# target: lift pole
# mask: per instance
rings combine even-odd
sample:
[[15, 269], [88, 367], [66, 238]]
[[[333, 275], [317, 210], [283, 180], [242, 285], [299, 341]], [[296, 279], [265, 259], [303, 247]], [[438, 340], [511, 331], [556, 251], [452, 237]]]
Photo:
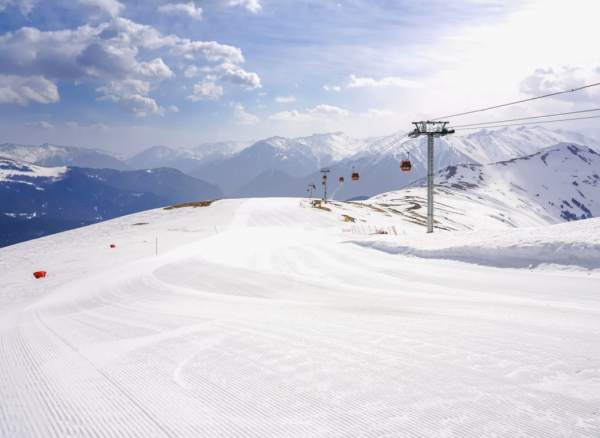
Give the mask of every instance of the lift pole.
[[314, 184], [312, 183], [307, 185], [309, 186], [308, 187], [310, 191], [310, 198], [312, 198], [312, 193]]
[[331, 172], [330, 171], [328, 168], [323, 168], [319, 171], [324, 174], [323, 175], [324, 194], [324, 198], [323, 198], [325, 205], [327, 202], [327, 173]]
[[428, 203], [427, 208], [427, 233], [433, 233], [434, 219], [434, 138], [443, 136], [455, 133], [454, 129], [446, 128], [448, 122], [428, 121], [423, 121], [419, 122], [412, 122], [415, 126], [415, 130], [409, 133], [409, 137], [416, 138], [422, 135], [428, 135], [427, 162], [427, 199]]
[[427, 163], [428, 163], [427, 182], [428, 183], [427, 190], [427, 233], [433, 233], [434, 213], [434, 139], [433, 135], [429, 134], [428, 136], [428, 145], [427, 154], [428, 158]]

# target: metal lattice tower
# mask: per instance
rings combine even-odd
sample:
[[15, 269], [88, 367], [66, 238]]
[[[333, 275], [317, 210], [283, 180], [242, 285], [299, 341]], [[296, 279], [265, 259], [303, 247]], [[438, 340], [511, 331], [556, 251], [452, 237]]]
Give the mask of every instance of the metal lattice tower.
[[312, 198], [312, 194], [314, 183], [310, 183], [309, 185], [308, 183], [308, 187], [310, 191], [310, 198]]
[[324, 195], [323, 199], [325, 204], [327, 203], [327, 173], [329, 173], [331, 171], [327, 168], [323, 168], [319, 171], [322, 173], [323, 173], [324, 191]]
[[427, 193], [427, 233], [433, 233], [434, 217], [434, 138], [443, 136], [455, 133], [454, 129], [445, 128], [448, 122], [430, 121], [422, 121], [420, 122], [412, 122], [415, 126], [415, 130], [409, 133], [409, 137], [416, 138], [422, 135], [428, 135], [428, 163], [427, 180], [428, 184]]

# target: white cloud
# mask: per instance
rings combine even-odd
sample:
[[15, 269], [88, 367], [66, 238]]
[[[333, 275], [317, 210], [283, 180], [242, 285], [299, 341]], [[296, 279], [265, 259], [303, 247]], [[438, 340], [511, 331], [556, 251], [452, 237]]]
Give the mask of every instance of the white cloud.
[[342, 89], [338, 86], [332, 86], [324, 85], [323, 88], [324, 90], [329, 91], [339, 91]]
[[398, 116], [398, 113], [395, 112], [390, 110], [385, 109], [381, 110], [375, 109], [370, 109], [365, 113], [360, 114], [361, 117], [383, 117]]
[[229, 81], [235, 84], [245, 86], [245, 90], [251, 90], [263, 87], [260, 83], [260, 79], [256, 73], [247, 72], [240, 68], [236, 68], [235, 70], [231, 69], [227, 69], [225, 73], [221, 76], [220, 81]]
[[[537, 96], [545, 94], [549, 94], [572, 89], [579, 88], [585, 85], [585, 79], [583, 76], [583, 69], [575, 67], [565, 67], [556, 72], [552, 68], [544, 69], [536, 69], [533, 75], [528, 76], [519, 84], [519, 88], [522, 93]], [[557, 96], [554, 98], [572, 101], [583, 101], [590, 100], [590, 94], [588, 90], [583, 90], [576, 93]]]
[[312, 109], [306, 110], [311, 114], [321, 116], [349, 116], [349, 111], [337, 107], [324, 104], [321, 104]]
[[46, 104], [59, 102], [59, 97], [58, 90], [55, 84], [41, 76], [34, 76], [26, 78], [10, 75], [0, 75], [0, 103], [14, 103], [24, 106], [31, 101]]
[[189, 3], [171, 4], [160, 6], [157, 11], [164, 14], [179, 15], [187, 15], [194, 19], [198, 20], [202, 20], [202, 10], [200, 7], [196, 8], [194, 1], [190, 1]]
[[282, 103], [287, 103], [296, 101], [296, 99], [295, 97], [290, 95], [291, 96], [285, 97], [279, 96], [274, 99], [275, 102]]
[[248, 125], [253, 125], [259, 122], [259, 118], [244, 111], [244, 107], [240, 103], [232, 102], [230, 104], [234, 109], [234, 114], [235, 118], [239, 120], [237, 124]]
[[44, 121], [38, 121], [40, 122], [35, 122], [27, 123], [24, 125], [28, 128], [35, 129], [42, 129], [44, 130], [49, 129], [53, 129], [54, 127], [53, 125], [48, 122]]
[[260, 109], [262, 109], [266, 108], [266, 105], [261, 105], [263, 104], [256, 106]]
[[230, 62], [235, 64], [245, 62], [240, 48], [219, 44], [214, 41], [210, 42], [192, 41], [188, 39], [183, 39], [180, 44], [179, 44], [171, 50], [175, 54], [180, 54], [189, 59], [193, 59], [195, 54], [199, 54], [203, 56], [209, 61], [213, 62], [220, 61]]
[[202, 67], [200, 68], [194, 65], [189, 65], [185, 71], [184, 72], [184, 76], [188, 78], [194, 77], [203, 74], [203, 73], [211, 70], [211, 68]]
[[174, 105], [170, 105], [168, 108], [170, 111], [175, 112], [179, 112], [179, 109]]
[[217, 77], [213, 75], [208, 75], [203, 79], [202, 83], [198, 83], [194, 85], [194, 90], [193, 94], [186, 97], [186, 98], [195, 102], [202, 100], [218, 100], [223, 93], [223, 88], [215, 84]]
[[0, 12], [4, 11], [8, 6], [13, 5], [18, 6], [21, 14], [25, 16], [29, 14], [32, 10], [37, 0], [0, 0]]
[[305, 121], [331, 117], [347, 116], [349, 115], [349, 111], [337, 107], [324, 104], [321, 104], [312, 109], [307, 109], [307, 113], [300, 113], [295, 110], [289, 111], [285, 111], [274, 114], [269, 117], [270, 120], [285, 121]]
[[258, 93], [258, 96], [265, 96], [268, 94], [264, 92], [260, 92], [262, 93]]
[[125, 9], [124, 5], [116, 0], [77, 0], [82, 4], [89, 7], [97, 9], [108, 14], [112, 17], [116, 17]]
[[150, 89], [150, 82], [146, 82], [133, 79], [129, 79], [121, 81], [109, 81], [106, 86], [100, 87], [96, 89], [96, 92], [103, 93], [106, 95], [110, 95], [123, 96], [136, 94], [147, 95]]
[[229, 0], [228, 3], [229, 6], [241, 6], [254, 13], [255, 13], [259, 12], [262, 8], [259, 0]]
[[132, 113], [139, 117], [144, 117], [150, 114], [164, 115], [164, 108], [160, 107], [156, 104], [155, 100], [150, 98], [139, 95], [131, 95], [118, 98], [117, 104], [122, 111]]
[[234, 69], [240, 69], [234, 63], [225, 62], [215, 66], [208, 66], [198, 67], [194, 65], [189, 65], [184, 72], [184, 76], [189, 78], [201, 75], [205, 73], [214, 72], [221, 70]]
[[350, 81], [347, 88], [364, 87], [396, 86], [407, 88], [417, 88], [422, 87], [420, 83], [396, 77], [387, 77], [382, 79], [378, 81], [372, 78], [363, 77], [358, 79], [355, 75], [350, 75]]
[[268, 117], [270, 120], [283, 121], [305, 121], [312, 120], [312, 116], [310, 114], [306, 114], [300, 113], [296, 110], [290, 111], [285, 111], [274, 114]]
[[76, 122], [66, 122], [67, 127], [68, 127], [73, 130], [80, 131], [107, 131], [111, 129], [106, 125], [99, 123], [101, 124], [96, 124], [85, 126], [80, 125]]

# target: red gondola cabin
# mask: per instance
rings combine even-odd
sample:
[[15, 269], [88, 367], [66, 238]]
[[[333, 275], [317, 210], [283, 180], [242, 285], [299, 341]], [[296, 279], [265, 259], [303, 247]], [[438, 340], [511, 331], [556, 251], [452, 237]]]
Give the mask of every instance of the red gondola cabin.
[[400, 167], [401, 171], [411, 171], [412, 167], [412, 165], [411, 161], [401, 161], [401, 163]]

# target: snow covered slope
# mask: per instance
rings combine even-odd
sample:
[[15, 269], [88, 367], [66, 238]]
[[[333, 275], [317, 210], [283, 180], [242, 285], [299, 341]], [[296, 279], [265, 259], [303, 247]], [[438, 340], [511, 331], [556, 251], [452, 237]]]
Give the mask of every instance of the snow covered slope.
[[110, 168], [120, 170], [126, 170], [130, 168], [113, 154], [99, 149], [90, 149], [81, 147], [63, 146], [53, 145], [46, 143], [40, 146], [14, 144], [10, 143], [0, 144], [0, 157], [51, 167], [70, 166], [97, 168]]
[[[525, 157], [487, 165], [466, 165], [450, 166], [436, 175], [435, 182], [436, 186], [435, 199], [440, 210], [438, 214], [470, 228], [496, 228], [538, 226], [600, 216], [600, 155], [588, 147], [565, 143], [561, 143]], [[373, 197], [374, 202], [387, 204], [403, 211], [418, 197], [425, 212], [426, 200], [426, 182], [423, 178], [406, 189]], [[455, 208], [459, 214], [442, 212], [443, 206]]]
[[70, 167], [49, 168], [12, 160], [0, 158], [0, 247], [101, 221], [136, 212], [182, 202], [199, 201], [222, 197], [223, 193], [218, 187], [191, 177], [175, 169], [166, 168], [143, 171], [120, 171], [112, 169], [97, 169]]
[[35, 181], [39, 178], [48, 178], [55, 180], [62, 178], [67, 170], [67, 167], [51, 167], [41, 166], [0, 157], [0, 181], [13, 182], [18, 183], [35, 185]]
[[[221, 200], [208, 207], [150, 211], [0, 249], [0, 296], [5, 308], [0, 314], [0, 437], [114, 436], [125, 437], [242, 437], [458, 436], [599, 437], [600, 372], [596, 358], [600, 337], [600, 277], [597, 271], [502, 269], [450, 261], [395, 255], [361, 246], [375, 240], [412, 246], [413, 236], [359, 236], [343, 233], [337, 212], [301, 207], [297, 199]], [[418, 238], [431, 249], [449, 247], [446, 240], [460, 233], [421, 234]], [[559, 233], [548, 233], [549, 242], [570, 241], [571, 229], [598, 219], [563, 224]], [[598, 229], [588, 228], [594, 238], [574, 240], [584, 255], [598, 246]], [[504, 247], [519, 245], [523, 237], [518, 230], [506, 230]], [[541, 234], [529, 253], [544, 252], [545, 239]], [[369, 208], [374, 223], [388, 216]], [[47, 270], [47, 278], [34, 280], [32, 271]], [[353, 214], [367, 206], [341, 205]]]

